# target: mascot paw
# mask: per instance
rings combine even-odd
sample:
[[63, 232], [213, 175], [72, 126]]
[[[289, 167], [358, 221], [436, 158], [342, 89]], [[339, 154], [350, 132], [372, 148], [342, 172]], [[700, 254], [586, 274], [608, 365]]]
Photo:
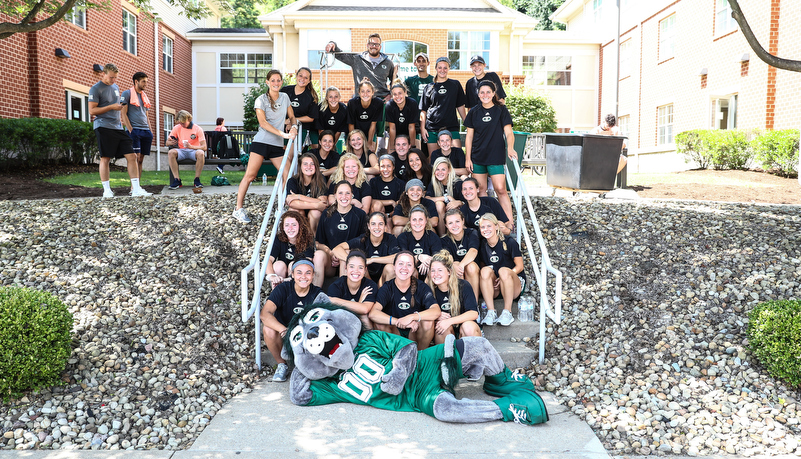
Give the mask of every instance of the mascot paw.
[[406, 375], [395, 369], [382, 377], [382, 382], [380, 387], [383, 392], [393, 395], [396, 395], [401, 393], [404, 387], [406, 380]]

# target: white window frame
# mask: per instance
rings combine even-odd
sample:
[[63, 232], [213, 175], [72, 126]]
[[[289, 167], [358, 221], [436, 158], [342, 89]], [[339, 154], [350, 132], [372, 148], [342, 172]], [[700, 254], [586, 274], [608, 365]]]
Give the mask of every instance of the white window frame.
[[592, 0], [593, 18], [593, 23], [598, 24], [603, 20], [603, 12], [604, 0]]
[[[301, 64], [313, 69], [319, 69], [320, 65], [320, 53], [324, 51], [326, 44], [330, 41], [334, 41], [343, 52], [350, 52], [351, 48], [351, 29], [317, 29], [315, 30], [302, 30], [299, 38], [301, 43], [298, 49], [306, 49], [306, 62]], [[350, 70], [351, 68], [337, 59], [329, 58], [330, 70]], [[366, 50], [366, 41], [364, 46]]]
[[169, 134], [175, 125], [175, 114], [166, 111], [162, 114], [164, 115], [163, 121], [164, 119], [163, 128], [163, 139], [165, 143]]
[[[724, 129], [729, 130], [737, 128], [737, 109], [739, 98], [737, 93], [722, 95], [715, 95], [710, 98], [710, 127], [713, 129]], [[724, 128], [721, 124], [724, 115], [722, 106], [726, 105], [726, 125]]]
[[617, 124], [620, 131], [620, 135], [624, 136], [629, 137], [630, 133], [630, 115], [622, 115], [618, 117]]
[[632, 39], [628, 39], [620, 44], [620, 71], [619, 78], [622, 79], [628, 77], [632, 75], [631, 66], [632, 68], [632, 56], [631, 49]]
[[659, 40], [658, 61], [663, 62], [674, 57], [675, 57], [676, 39], [676, 13], [673, 13], [659, 22]]
[[[218, 73], [220, 84], [231, 84], [235, 85], [254, 84], [258, 84], [264, 82], [267, 74], [272, 67], [273, 63], [273, 57], [272, 53], [247, 53], [236, 52], [232, 53], [219, 53], [218, 58]], [[236, 62], [231, 66], [223, 67], [223, 56], [232, 56], [230, 55], [242, 56], [243, 62]], [[232, 70], [231, 81], [223, 81], [223, 70], [228, 70]], [[257, 62], [257, 56], [262, 56], [267, 58], [270, 62]], [[242, 76], [235, 76], [233, 70], [243, 70]], [[242, 78], [244, 81], [234, 81], [238, 78]], [[228, 61], [230, 64], [230, 57]]]
[[[137, 53], [137, 16], [125, 9], [122, 10], [123, 18], [123, 49], [131, 54], [136, 55]], [[126, 27], [126, 19], [128, 23], [128, 27]]]
[[74, 6], [69, 12], [64, 15], [64, 19], [69, 22], [85, 30], [86, 30], [86, 12], [84, 7]]
[[731, 6], [729, 4], [728, 0], [716, 0], [715, 27], [715, 36], [719, 36], [727, 34], [735, 30], [739, 27], [735, 19], [731, 16], [732, 12]]
[[[402, 62], [397, 53], [392, 53], [393, 62], [398, 66], [398, 78], [405, 81], [405, 78], [417, 75], [417, 69], [413, 61], [415, 55], [422, 52], [428, 55], [429, 45], [415, 40], [399, 39], [393, 39], [382, 42], [382, 53], [390, 54], [386, 48], [386, 44], [397, 42], [410, 42], [413, 44], [412, 49], [411, 62]], [[432, 72], [430, 68], [428, 72]]]
[[[572, 56], [529, 56], [522, 56], [522, 71], [526, 78], [526, 84], [536, 86], [548, 86], [559, 87], [564, 86], [568, 87], [572, 86]], [[567, 65], [562, 65], [560, 59], [568, 59]], [[565, 84], [551, 84], [559, 81], [565, 82]], [[561, 76], [566, 78], [557, 78]]]
[[[65, 89], [66, 119], [70, 120], [77, 119], [88, 122], [91, 120], [88, 110], [88, 95], [68, 89]], [[74, 113], [72, 113], [72, 97], [81, 100], [81, 118], [74, 118]]]
[[162, 69], [170, 73], [173, 73], [174, 40], [166, 35], [163, 35], [162, 52], [162, 58], [163, 62]]
[[[484, 59], [487, 65], [487, 69], [491, 68], [492, 51], [492, 33], [489, 31], [448, 31], [447, 44], [447, 50], [448, 56], [451, 61], [451, 70], [470, 70], [470, 60], [473, 55], [481, 55]], [[452, 46], [458, 43], [458, 47]], [[480, 42], [482, 45], [476, 45]]]
[[657, 145], [667, 145], [674, 144], [674, 136], [673, 132], [674, 120], [674, 104], [666, 104], [657, 108]]

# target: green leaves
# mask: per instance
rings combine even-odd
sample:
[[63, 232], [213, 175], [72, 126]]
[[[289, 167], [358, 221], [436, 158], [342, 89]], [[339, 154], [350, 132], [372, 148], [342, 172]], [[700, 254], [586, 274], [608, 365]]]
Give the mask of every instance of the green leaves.
[[747, 334], [751, 351], [765, 367], [770, 374], [787, 382], [792, 386], [801, 387], [801, 300], [779, 300], [760, 304], [749, 313], [749, 322]]
[[34, 118], [23, 118], [19, 119], [0, 119], [0, 130], [3, 134], [0, 138], [0, 168], [7, 170], [17, 164], [25, 164], [32, 167], [48, 164], [92, 162], [99, 154], [97, 147], [95, 135], [91, 123], [73, 120]]
[[527, 132], [529, 133], [552, 132], [556, 131], [557, 125], [555, 110], [546, 96], [531, 88], [524, 85], [513, 85], [508, 88], [505, 103], [512, 117], [515, 131]]
[[752, 142], [752, 146], [755, 153], [756, 160], [760, 162], [763, 168], [767, 170], [778, 170], [779, 174], [785, 176], [796, 175], [798, 171], [799, 155], [799, 130], [795, 129], [777, 130], [764, 132]]
[[0, 398], [7, 400], [12, 397], [16, 397], [25, 391], [57, 384], [71, 352], [71, 333], [73, 318], [65, 305], [57, 298], [49, 293], [31, 289], [15, 287], [0, 287]]
[[760, 132], [749, 130], [699, 130], [682, 131], [675, 138], [677, 152], [685, 156], [687, 162], [694, 160], [703, 170], [711, 166], [715, 169], [746, 169], [752, 161], [757, 161], [767, 170], [778, 170], [780, 175], [789, 176], [797, 173], [799, 153], [799, 130], [788, 130]]

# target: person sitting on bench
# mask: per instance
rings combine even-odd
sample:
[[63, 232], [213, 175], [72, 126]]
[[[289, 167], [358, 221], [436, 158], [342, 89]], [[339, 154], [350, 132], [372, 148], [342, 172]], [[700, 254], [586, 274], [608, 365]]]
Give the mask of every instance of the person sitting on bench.
[[196, 162], [195, 172], [194, 187], [202, 188], [203, 186], [200, 181], [200, 177], [205, 161], [205, 153], [207, 146], [204, 132], [202, 128], [192, 122], [193, 117], [189, 112], [182, 110], [177, 113], [177, 123], [170, 133], [166, 144], [173, 147], [168, 152], [168, 162], [173, 177], [170, 184], [169, 189], [174, 190], [182, 186], [179, 174], [178, 162], [184, 160], [191, 160]]

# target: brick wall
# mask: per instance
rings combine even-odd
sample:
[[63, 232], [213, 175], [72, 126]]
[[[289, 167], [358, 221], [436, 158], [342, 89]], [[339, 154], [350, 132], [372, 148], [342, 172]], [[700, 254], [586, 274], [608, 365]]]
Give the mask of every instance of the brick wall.
[[[161, 68], [162, 33], [159, 33], [158, 42], [154, 48], [154, 23], [140, 13], [137, 20], [137, 55], [122, 50], [122, 4], [112, 1], [108, 11], [89, 10], [86, 14], [86, 30], [64, 21], [36, 32], [16, 35], [0, 41], [0, 57], [5, 76], [0, 99], [0, 117], [11, 118], [25, 117], [66, 118], [64, 80], [90, 87], [100, 80], [101, 74], [93, 71], [93, 64], [114, 63], [121, 70], [116, 81], [122, 91], [132, 87], [132, 75], [139, 70], [149, 75], [147, 92], [151, 102], [155, 104], [154, 51], [159, 53], [158, 67]], [[160, 70], [160, 92], [161, 104], [177, 109], [191, 110], [191, 43], [181, 36], [175, 33], [174, 46], [174, 75]], [[55, 56], [55, 48], [66, 49], [72, 58], [59, 58]], [[151, 130], [155, 128], [156, 110], [151, 109], [149, 116]], [[168, 27], [159, 23], [160, 28]]]

